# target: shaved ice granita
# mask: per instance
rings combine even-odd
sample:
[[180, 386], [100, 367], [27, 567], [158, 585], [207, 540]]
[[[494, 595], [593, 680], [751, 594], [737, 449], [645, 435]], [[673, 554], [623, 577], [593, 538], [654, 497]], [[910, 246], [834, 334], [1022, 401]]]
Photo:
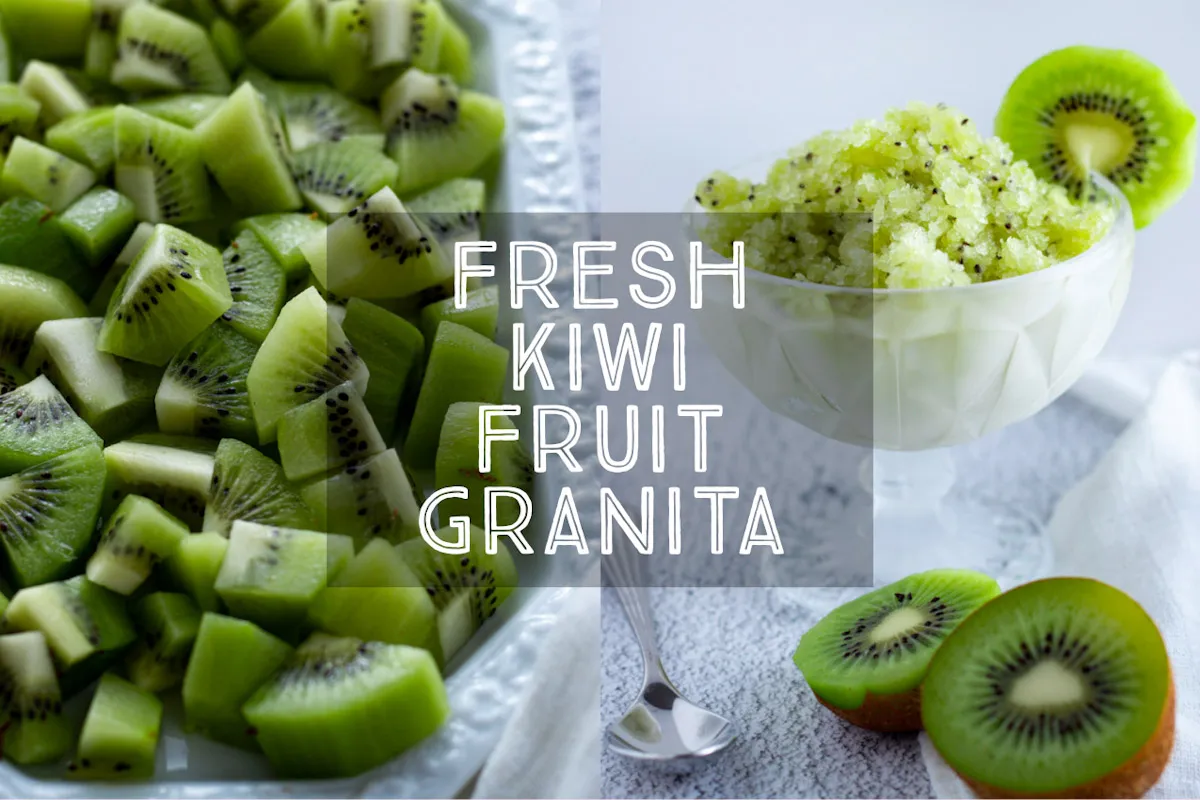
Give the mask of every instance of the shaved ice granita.
[[700, 234], [706, 244], [722, 256], [731, 258], [733, 241], [744, 242], [746, 268], [812, 283], [868, 289], [929, 289], [995, 281], [1042, 270], [1083, 253], [1107, 234], [1116, 211], [1095, 189], [1075, 202], [1064, 187], [1040, 179], [1026, 162], [1014, 159], [1010, 146], [998, 138], [983, 138], [968, 115], [945, 105], [913, 104], [888, 111], [881, 120], [860, 121], [846, 130], [821, 133], [773, 164], [764, 182], [757, 183], [718, 171], [698, 185], [695, 199], [705, 213]]

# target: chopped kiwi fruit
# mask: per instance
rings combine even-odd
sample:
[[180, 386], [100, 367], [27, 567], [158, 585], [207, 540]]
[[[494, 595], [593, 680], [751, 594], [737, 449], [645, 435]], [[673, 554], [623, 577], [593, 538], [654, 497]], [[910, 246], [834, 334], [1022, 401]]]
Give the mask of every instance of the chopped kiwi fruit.
[[434, 70], [438, 64], [441, 44], [445, 26], [445, 14], [439, 0], [368, 0], [370, 29], [371, 33], [370, 66], [375, 69], [404, 65], [426, 70]]
[[316, 213], [278, 213], [255, 216], [241, 221], [234, 228], [235, 236], [245, 230], [251, 230], [259, 237], [262, 243], [283, 267], [286, 276], [291, 279], [308, 273], [309, 266], [300, 246], [327, 227]]
[[274, 442], [280, 418], [288, 411], [320, 396], [335, 386], [350, 381], [361, 389], [367, 385], [369, 372], [337, 323], [328, 318], [327, 305], [316, 288], [305, 291], [286, 304], [255, 358], [247, 380], [261, 444]]
[[417, 536], [421, 502], [414, 488], [413, 482], [400, 460], [397, 451], [392, 449], [363, 460], [350, 463], [341, 471], [314, 480], [300, 488], [301, 496], [316, 515], [319, 529], [351, 537], [360, 544], [377, 536], [396, 543]]
[[43, 321], [86, 316], [87, 310], [80, 299], [64, 282], [31, 269], [0, 264], [0, 304], [6, 311], [0, 318], [0, 358], [20, 362], [25, 360], [36, 332]]
[[74, 730], [63, 714], [61, 689], [45, 636], [37, 630], [0, 636], [0, 694], [3, 698], [4, 709], [0, 716], [6, 719], [3, 746], [4, 758], [18, 764], [40, 764], [57, 761], [66, 755], [74, 742]]
[[182, 682], [190, 653], [199, 631], [201, 612], [191, 598], [184, 594], [165, 592], [154, 592], [142, 598], [132, 605], [131, 615], [140, 634], [139, 640], [130, 651], [126, 660], [126, 671], [130, 681], [143, 690], [156, 693], [175, 687]]
[[372, 375], [363, 398], [385, 441], [393, 441], [397, 427], [397, 418], [405, 388], [419, 368], [425, 349], [425, 340], [415, 326], [402, 318], [378, 306], [363, 300], [351, 299], [346, 305], [346, 312], [342, 322], [343, 331], [359, 353]]
[[153, 233], [154, 225], [150, 223], [140, 222], [134, 229], [115, 258], [112, 265], [89, 302], [88, 313], [93, 316], [102, 317], [106, 312], [111, 301], [112, 295], [128, 268], [133, 262]]
[[36, 137], [41, 106], [38, 101], [19, 89], [16, 85], [9, 83], [0, 83], [0, 152], [7, 153], [14, 139], [19, 136]]
[[103, 446], [100, 438], [73, 410], [53, 384], [43, 375], [0, 395], [0, 475], [7, 475], [27, 469], [47, 460], [86, 446]]
[[83, 65], [85, 74], [91, 77], [104, 80], [108, 79], [118, 54], [117, 37], [120, 19], [125, 9], [132, 5], [135, 0], [92, 0], [92, 15], [93, 23], [87, 37], [84, 53]]
[[189, 129], [193, 129], [207, 118], [223, 104], [225, 97], [221, 95], [202, 93], [182, 93], [140, 101], [133, 104], [134, 108], [150, 115]]
[[375, 100], [381, 92], [404, 68], [401, 63], [381, 70], [371, 68], [372, 52], [372, 31], [371, 10], [366, 2], [336, 2], [329, 5], [326, 11], [325, 44], [330, 84], [340, 93], [361, 101]]
[[218, 0], [224, 12], [240, 29], [252, 32], [265, 24], [285, 7], [288, 0]]
[[209, 34], [217, 54], [225, 68], [231, 73], [238, 71], [244, 66], [246, 58], [245, 53], [245, 45], [240, 32], [229, 20], [219, 17], [212, 21], [209, 28]]
[[345, 536], [261, 525], [238, 520], [231, 528], [228, 548], [215, 584], [216, 591], [232, 614], [251, 621], [278, 635], [289, 638], [297, 633], [314, 598], [354, 555], [353, 542]]
[[370, 540], [330, 585], [321, 591], [308, 610], [308, 622], [317, 629], [330, 634], [393, 644], [403, 644], [432, 649], [436, 636], [437, 610], [421, 582], [386, 539], [376, 538]]
[[317, 633], [299, 647], [281, 671], [255, 692], [244, 707], [245, 718], [256, 729], [258, 741], [276, 771], [282, 776], [304, 778], [352, 776], [390, 760], [435, 732], [448, 719], [450, 708], [442, 678], [432, 656], [424, 649], [335, 637]]
[[503, 395], [509, 355], [508, 350], [470, 329], [453, 322], [443, 322], [438, 327], [404, 448], [408, 466], [416, 470], [428, 470], [435, 466], [442, 424], [451, 405], [461, 402], [499, 403]]
[[295, 210], [302, 206], [302, 198], [292, 178], [288, 163], [290, 157], [276, 112], [268, 107], [263, 97], [252, 84], [242, 84], [218, 109], [196, 128], [205, 162], [217, 181], [236, 206], [245, 213], [254, 214]]
[[939, 569], [916, 574], [866, 594], [833, 610], [803, 635], [793, 658], [817, 700], [836, 714], [856, 725], [878, 731], [908, 731], [921, 729], [920, 688], [931, 659], [954, 629], [979, 607], [1000, 593], [999, 585], [989, 576], [967, 570]]
[[283, 78], [314, 80], [324, 79], [326, 72], [326, 52], [323, 27], [325, 3], [321, 0], [291, 0], [274, 17], [246, 39], [244, 47], [247, 59], [276, 76]]
[[62, 211], [96, 183], [96, 174], [87, 167], [49, 148], [23, 137], [17, 137], [11, 145], [0, 179], [0, 189], [9, 195], [30, 197], [45, 204], [56, 212]]
[[127, 240], [137, 225], [136, 209], [133, 203], [123, 195], [107, 187], [95, 187], [73, 203], [64, 211], [55, 217], [57, 223], [94, 268], [114, 255]]
[[226, 436], [254, 441], [256, 431], [246, 380], [257, 351], [256, 344], [228, 326], [218, 324], [207, 329], [181, 350], [169, 364], [156, 394], [155, 403], [159, 429], [165, 433], [197, 436], [218, 439]]
[[351, 139], [336, 143], [323, 142], [314, 144], [292, 158], [292, 169], [296, 184], [308, 206], [328, 219], [350, 211], [380, 190], [394, 182], [397, 177], [397, 165], [377, 148], [356, 139]]
[[468, 90], [461, 90], [447, 77], [428, 74], [412, 68], [393, 83], [381, 98], [381, 111], [384, 125], [391, 132], [387, 151], [400, 168], [400, 178], [394, 188], [402, 194], [456, 178], [469, 176], [481, 167], [499, 148], [505, 129], [505, 114], [502, 104], [495, 98]]
[[65, 581], [42, 584], [22, 589], [14, 595], [5, 613], [5, 621], [9, 629], [17, 631], [40, 631], [45, 637], [60, 675], [60, 684], [65, 698], [92, 680], [136, 638], [136, 632], [128, 615], [124, 598], [90, 582], [82, 575]]
[[227, 537], [234, 522], [239, 520], [277, 527], [311, 529], [316, 521], [314, 515], [305, 502], [289, 485], [279, 464], [248, 445], [234, 439], [224, 439], [216, 451], [209, 502], [202, 529], [216, 532]]
[[25, 370], [31, 374], [48, 376], [81, 418], [108, 442], [119, 438], [137, 427], [152, 412], [154, 391], [159, 379], [159, 369], [120, 359], [96, 348], [101, 328], [101, 320], [92, 317], [48, 321], [39, 328], [25, 363]]
[[[506, 545], [501, 540], [496, 554], [488, 554], [485, 549], [484, 532], [474, 527], [471, 531], [471, 549], [467, 555], [450, 555], [433, 550], [421, 537], [399, 544], [396, 549], [406, 564], [418, 578], [435, 605], [438, 615], [434, 654], [440, 665], [446, 665], [485, 622], [491, 618], [519, 584], [515, 565]], [[439, 538], [450, 542], [457, 538], [457, 530], [447, 527], [438, 532]]]
[[102, 676], [85, 718], [76, 756], [67, 766], [67, 777], [82, 780], [144, 779], [152, 777], [163, 716], [163, 704], [158, 697], [111, 673]]
[[360, 297], [366, 299], [405, 297], [453, 277], [453, 264], [422, 222], [408, 212], [391, 188], [385, 187], [354, 208], [304, 244], [302, 248], [316, 278], [322, 286], [338, 295]]
[[462, 87], [472, 84], [474, 76], [473, 56], [471, 43], [465, 31], [451, 16], [447, 14], [436, 72], [447, 74]]
[[465, 306], [461, 308], [456, 307], [456, 299], [451, 297], [426, 306], [420, 311], [421, 327], [427, 342], [434, 342], [439, 324], [448, 321], [462, 325], [493, 340], [496, 335], [499, 311], [499, 291], [497, 286], [493, 285], [471, 290], [465, 294]]
[[112, 69], [111, 80], [117, 86], [129, 92], [142, 93], [194, 92], [224, 94], [230, 90], [231, 82], [204, 28], [197, 23], [151, 3], [138, 3], [123, 12], [118, 33], [118, 58]]
[[90, 0], [0, 0], [0, 12], [9, 41], [20, 43], [20, 49], [24, 55], [35, 58], [58, 59], [70, 60], [76, 58], [83, 52], [87, 34], [91, 21], [92, 4]]
[[105, 468], [101, 449], [95, 444], [89, 444], [36, 464], [0, 480], [0, 543], [7, 557], [7, 570], [13, 583], [20, 587], [51, 581], [69, 575], [90, 549], [104, 488]]
[[486, 205], [486, 184], [479, 179], [460, 178], [448, 181], [406, 202], [406, 206], [410, 212], [422, 219], [449, 254], [453, 255], [454, 243], [458, 241], [477, 241], [481, 238], [480, 221]]
[[211, 612], [219, 611], [224, 607], [215, 590], [215, 581], [228, 546], [228, 540], [218, 532], [204, 532], [190, 535], [179, 544], [175, 552], [168, 558], [165, 566], [172, 585], [189, 595], [202, 611]]
[[201, 154], [199, 140], [193, 131], [126, 106], [119, 106], [114, 113], [115, 137], [115, 188], [135, 202], [140, 220], [155, 223], [163, 222], [176, 225], [206, 219], [211, 216], [211, 190]]
[[[39, 201], [24, 197], [14, 197], [0, 205], [0, 263], [29, 268], [61, 280], [71, 287], [85, 294], [89, 293], [96, 284], [96, 274], [72, 244], [62, 227], [54, 222], [54, 211]], [[5, 306], [6, 313], [13, 306]]]
[[1142, 797], [1159, 778], [1171, 754], [1175, 727], [1175, 693], [1167, 649], [1158, 628], [1142, 607], [1118, 589], [1087, 578], [1054, 578], [1026, 584], [997, 597], [968, 617], [942, 644], [929, 666], [922, 689], [921, 710], [926, 732], [937, 751], [980, 797]]
[[104, 513], [110, 514], [127, 494], [137, 494], [154, 501], [180, 520], [191, 530], [201, 530], [212, 477], [214, 458], [209, 454], [167, 445], [125, 441], [107, 447], [104, 453], [107, 470], [107, 478]]
[[223, 262], [233, 302], [231, 307], [220, 319], [249, 340], [260, 343], [264, 340], [277, 319], [284, 302], [286, 293], [286, 277], [282, 266], [252, 230], [247, 229], [240, 233], [223, 253]]
[[89, 580], [122, 595], [131, 595], [150, 575], [152, 570], [172, 554], [182, 539], [189, 535], [189, 529], [152, 500], [131, 493], [123, 499], [110, 518], [88, 563], [86, 573]]
[[98, 347], [104, 351], [140, 362], [161, 366], [231, 307], [232, 301], [220, 251], [193, 236], [171, 226], [159, 224], [116, 289], [102, 327]]
[[287, 138], [293, 152], [299, 153], [316, 144], [354, 141], [381, 151], [385, 143], [384, 129], [376, 110], [352, 100], [322, 84], [277, 82], [264, 92], [282, 115]]
[[19, 58], [18, 54], [14, 52], [13, 48], [9, 42], [7, 32], [3, 24], [3, 20], [0, 18], [0, 80], [8, 81], [13, 79], [15, 63]]
[[1163, 70], [1130, 51], [1074, 45], [1048, 54], [1026, 67], [1012, 84], [995, 119], [996, 134], [1011, 145], [1015, 158], [1026, 160], [1041, 178], [1063, 185], [1076, 200], [1096, 199], [1097, 192], [1089, 174], [1099, 172], [1120, 188], [1129, 201], [1137, 228], [1144, 227], [1179, 199], [1192, 180], [1196, 166], [1197, 118]]
[[[529, 491], [533, 481], [534, 471], [530, 456], [518, 441], [496, 441], [491, 444], [491, 463], [489, 472], [481, 472], [479, 466], [480, 425], [479, 420], [480, 403], [456, 403], [448, 408], [441, 432], [435, 466], [435, 481], [438, 489], [459, 486], [467, 488], [469, 495], [467, 499], [445, 498], [438, 506], [441, 522], [446, 523], [458, 516], [467, 517], [472, 524], [483, 528], [485, 516], [484, 490], [489, 486], [514, 487]], [[520, 514], [513, 498], [499, 498], [494, 520], [502, 524], [513, 523]], [[490, 422], [493, 429], [516, 429], [507, 417], [496, 417]]]
[[185, 674], [182, 690], [186, 727], [215, 740], [250, 750], [259, 749], [254, 732], [242, 714], [242, 707], [258, 687], [283, 665], [293, 651], [289, 645], [250, 622], [214, 613], [204, 613]]
[[84, 111], [65, 118], [46, 131], [44, 139], [47, 145], [91, 169], [98, 175], [107, 175], [115, 160], [114, 138], [115, 124], [115, 109], [109, 105]]
[[52, 126], [66, 118], [87, 111], [91, 106], [91, 102], [69, 78], [60, 67], [42, 61], [34, 60], [26, 64], [18, 85], [21, 91], [38, 102], [40, 106], [40, 120], [44, 127]]
[[10, 363], [0, 362], [0, 397], [11, 392], [29, 382], [29, 378], [20, 367]]
[[281, 417], [278, 428], [278, 445], [284, 471], [289, 481], [300, 482], [342, 467], [351, 462], [382, 453], [386, 446], [355, 385], [349, 382], [331, 389], [322, 396], [290, 410]]

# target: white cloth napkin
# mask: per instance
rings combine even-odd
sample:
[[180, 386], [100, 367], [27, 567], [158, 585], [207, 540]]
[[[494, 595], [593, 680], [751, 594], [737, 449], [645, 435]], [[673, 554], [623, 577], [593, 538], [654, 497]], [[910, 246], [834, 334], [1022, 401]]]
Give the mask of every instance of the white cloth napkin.
[[600, 692], [600, 590], [597, 581], [584, 581], [587, 588], [572, 589], [553, 630], [547, 636], [528, 689], [478, 779], [472, 796], [500, 800], [508, 798], [582, 800], [601, 797], [600, 759], [601, 755]]
[[[1200, 479], [1200, 354], [1188, 354], [1167, 365], [1145, 408], [1088, 477], [1062, 497], [1047, 530], [1056, 550], [1056, 574], [1095, 577], [1122, 589], [1139, 601], [1159, 625], [1171, 657], [1177, 696], [1176, 743], [1167, 771], [1148, 796], [1160, 798], [1196, 797], [1200, 791], [1200, 626], [1196, 622], [1200, 601]], [[920, 743], [935, 795], [940, 798], [971, 798], [971, 792], [946, 765], [923, 733]]]

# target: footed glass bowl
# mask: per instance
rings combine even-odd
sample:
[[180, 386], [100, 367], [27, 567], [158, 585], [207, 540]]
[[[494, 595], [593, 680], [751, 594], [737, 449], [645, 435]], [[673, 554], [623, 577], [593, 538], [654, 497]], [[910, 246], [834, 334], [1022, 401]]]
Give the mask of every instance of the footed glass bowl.
[[[997, 281], [950, 288], [885, 290], [848, 288], [810, 283], [746, 269], [746, 308], [734, 310], [728, 295], [708, 297], [695, 322], [724, 366], [768, 408], [836, 441], [875, 448], [863, 471], [863, 483], [874, 495], [875, 574], [878, 583], [938, 565], [981, 568], [1017, 581], [1048, 572], [1050, 553], [1034, 521], [1022, 517], [1018, 509], [978, 510], [957, 520], [942, 499], [954, 484], [953, 462], [946, 447], [973, 440], [1036, 414], [1069, 388], [1108, 341], [1126, 299], [1133, 265], [1134, 231], [1131, 211], [1121, 191], [1100, 176], [1095, 176], [1105, 199], [1115, 207], [1114, 223], [1104, 237], [1083, 254], [1041, 271]], [[691, 238], [701, 240], [705, 210], [693, 202], [685, 209]], [[760, 177], [771, 164], [763, 161], [732, 172]], [[1014, 547], [1014, 536], [1029, 540]], [[710, 251], [705, 259], [722, 260]]]

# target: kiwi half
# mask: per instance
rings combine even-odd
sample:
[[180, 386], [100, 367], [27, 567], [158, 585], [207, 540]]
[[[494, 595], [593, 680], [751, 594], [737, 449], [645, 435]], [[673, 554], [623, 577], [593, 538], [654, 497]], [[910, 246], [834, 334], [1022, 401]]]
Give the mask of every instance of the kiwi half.
[[1095, 193], [1089, 174], [1098, 171], [1119, 187], [1129, 200], [1137, 228], [1145, 227], [1180, 197], [1193, 178], [1196, 154], [1196, 118], [1163, 70], [1129, 51], [1074, 45], [1043, 56], [1022, 71], [1006, 94], [995, 121], [995, 133], [1010, 144], [1016, 157], [1027, 161], [1041, 178], [1061, 184], [1077, 199], [1091, 198]]
[[881, 731], [909, 731], [921, 729], [920, 688], [931, 658], [950, 632], [974, 610], [1000, 592], [998, 584], [988, 576], [968, 570], [941, 569], [919, 573], [873, 591], [835, 609], [804, 634], [792, 658], [817, 700], [838, 715], [860, 727]]
[[1141, 797], [1158, 780], [1171, 754], [1175, 725], [1175, 693], [1167, 650], [1155, 623], [1133, 599], [1116, 588], [1085, 578], [1054, 578], [1023, 585], [985, 604], [948, 637], [931, 661], [923, 688], [922, 715], [929, 738], [946, 761], [981, 797]]

